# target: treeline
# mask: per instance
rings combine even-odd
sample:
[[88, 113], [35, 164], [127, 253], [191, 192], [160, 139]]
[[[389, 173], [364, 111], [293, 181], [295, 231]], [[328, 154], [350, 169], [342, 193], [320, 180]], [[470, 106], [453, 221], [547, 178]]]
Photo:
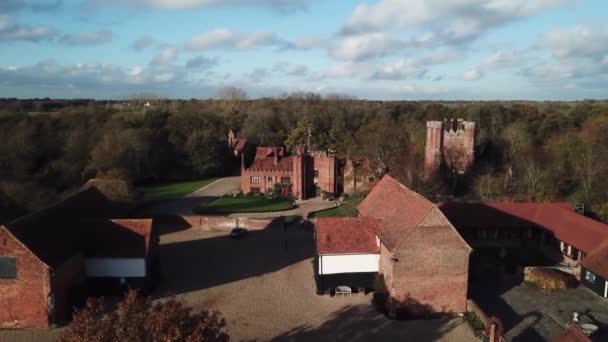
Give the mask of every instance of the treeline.
[[[226, 92], [221, 100], [136, 100], [117, 102], [84, 101], [67, 105], [46, 106], [40, 101], [33, 110], [31, 105], [19, 107], [20, 100], [0, 102], [0, 215], [13, 216], [15, 212], [32, 210], [45, 205], [93, 177], [122, 178], [135, 185], [147, 182], [195, 178], [230, 174], [235, 166], [226, 145], [226, 135], [229, 128], [235, 129], [239, 136], [261, 145], [285, 145], [290, 149], [309, 140], [314, 149], [332, 149], [344, 160], [353, 162], [358, 174], [374, 180], [389, 172], [408, 185], [437, 200], [450, 196], [474, 200], [555, 200], [580, 202], [600, 217], [608, 217], [608, 150], [608, 103], [588, 101], [571, 103], [543, 102], [474, 102], [452, 103], [394, 101], [361, 101], [339, 96], [323, 98], [315, 94], [293, 94], [274, 99], [247, 100], [243, 92]], [[425, 181], [422, 177], [426, 121], [459, 118], [477, 122], [479, 129], [476, 149], [477, 161], [472, 171], [465, 177], [445, 169], [434, 179]]]

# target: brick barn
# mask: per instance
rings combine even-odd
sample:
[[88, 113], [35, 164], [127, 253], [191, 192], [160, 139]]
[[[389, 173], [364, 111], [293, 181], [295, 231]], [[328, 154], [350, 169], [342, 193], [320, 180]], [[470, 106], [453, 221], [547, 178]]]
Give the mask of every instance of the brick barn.
[[581, 266], [581, 283], [603, 297], [608, 297], [608, 225], [576, 213], [571, 203], [524, 203], [503, 202], [501, 203], [444, 203], [439, 205], [441, 209], [462, 235], [473, 247], [525, 247], [540, 250], [544, 255], [565, 266]]
[[[391, 309], [395, 311], [402, 310], [418, 313], [459, 313], [466, 311], [469, 258], [471, 249], [437, 206], [386, 174], [357, 207], [359, 218], [317, 219], [316, 232], [318, 267], [317, 273], [321, 279], [320, 284], [327, 273], [346, 275], [354, 273], [377, 272], [383, 279], [390, 297]], [[329, 262], [324, 259], [329, 256], [333, 259]]]
[[95, 186], [87, 186], [58, 204], [23, 217], [4, 226], [0, 226], [0, 328], [46, 328], [55, 323], [59, 323], [69, 319], [74, 306], [80, 305], [88, 294], [109, 294], [126, 286], [141, 287], [148, 280], [158, 242], [154, 234], [152, 219], [109, 219], [107, 215], [121, 217], [124, 213], [122, 206], [111, 202]]
[[341, 193], [343, 188], [337, 159], [334, 155], [328, 152], [309, 152], [305, 146], [300, 146], [293, 156], [287, 156], [284, 147], [257, 147], [253, 160], [249, 165], [246, 161], [246, 156], [242, 154], [241, 171], [241, 189], [243, 193], [266, 193], [272, 190], [276, 184], [283, 184], [283, 196], [291, 196], [298, 199], [304, 199], [317, 196], [322, 192], [333, 194]]

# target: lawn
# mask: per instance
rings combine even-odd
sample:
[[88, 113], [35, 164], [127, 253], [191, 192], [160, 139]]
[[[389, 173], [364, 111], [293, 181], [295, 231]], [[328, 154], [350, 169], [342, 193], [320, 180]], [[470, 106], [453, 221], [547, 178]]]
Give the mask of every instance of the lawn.
[[219, 214], [242, 213], [247, 213], [268, 212], [288, 210], [293, 208], [292, 200], [278, 199], [270, 199], [247, 197], [240, 197], [236, 198], [230, 197], [222, 197], [206, 205], [202, 205], [194, 209], [194, 212], [201, 214]]
[[148, 202], [181, 198], [215, 181], [218, 178], [212, 178], [208, 179], [195, 181], [179, 182], [150, 185], [138, 188], [143, 194], [143, 198], [144, 202]]
[[356, 208], [359, 203], [364, 199], [365, 195], [363, 194], [358, 194], [349, 197], [344, 201], [342, 205], [332, 208], [312, 213], [311, 213], [310, 217], [357, 217], [358, 213]]

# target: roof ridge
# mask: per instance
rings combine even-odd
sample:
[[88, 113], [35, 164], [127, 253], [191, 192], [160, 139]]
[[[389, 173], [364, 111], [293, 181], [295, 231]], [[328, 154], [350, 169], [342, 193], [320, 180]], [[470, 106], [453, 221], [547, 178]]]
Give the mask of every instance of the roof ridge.
[[38, 255], [24, 243], [16, 236], [11, 231], [8, 227], [4, 225], [0, 225], [0, 230], [3, 229], [7, 231], [9, 235], [13, 237], [16, 241], [30, 253], [39, 261], [48, 268], [51, 269], [52, 267], [44, 261], [43, 261], [39, 255]]

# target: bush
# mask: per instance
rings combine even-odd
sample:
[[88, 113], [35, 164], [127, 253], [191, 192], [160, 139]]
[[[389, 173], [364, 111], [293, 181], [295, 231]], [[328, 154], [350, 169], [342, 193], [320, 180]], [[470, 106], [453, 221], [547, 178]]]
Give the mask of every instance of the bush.
[[72, 321], [67, 328], [60, 336], [60, 342], [95, 342], [128, 341], [138, 342], [151, 341], [191, 341], [226, 342], [230, 339], [228, 334], [225, 330], [225, 321], [217, 311], [203, 311], [193, 313], [191, 308], [185, 306], [180, 302], [172, 299], [152, 305], [150, 298], [141, 297], [134, 291], [130, 291], [114, 312], [106, 313], [104, 309], [104, 303], [102, 299], [89, 299], [85, 308], [76, 312]]
[[479, 317], [475, 312], [467, 312], [463, 315], [465, 319], [473, 329], [475, 331], [476, 335], [480, 335], [485, 330], [485, 326], [484, 324]]
[[563, 290], [569, 288], [575, 288], [578, 284], [578, 280], [573, 275], [554, 269], [537, 267], [531, 269], [525, 274], [524, 279], [525, 282], [544, 290]]

